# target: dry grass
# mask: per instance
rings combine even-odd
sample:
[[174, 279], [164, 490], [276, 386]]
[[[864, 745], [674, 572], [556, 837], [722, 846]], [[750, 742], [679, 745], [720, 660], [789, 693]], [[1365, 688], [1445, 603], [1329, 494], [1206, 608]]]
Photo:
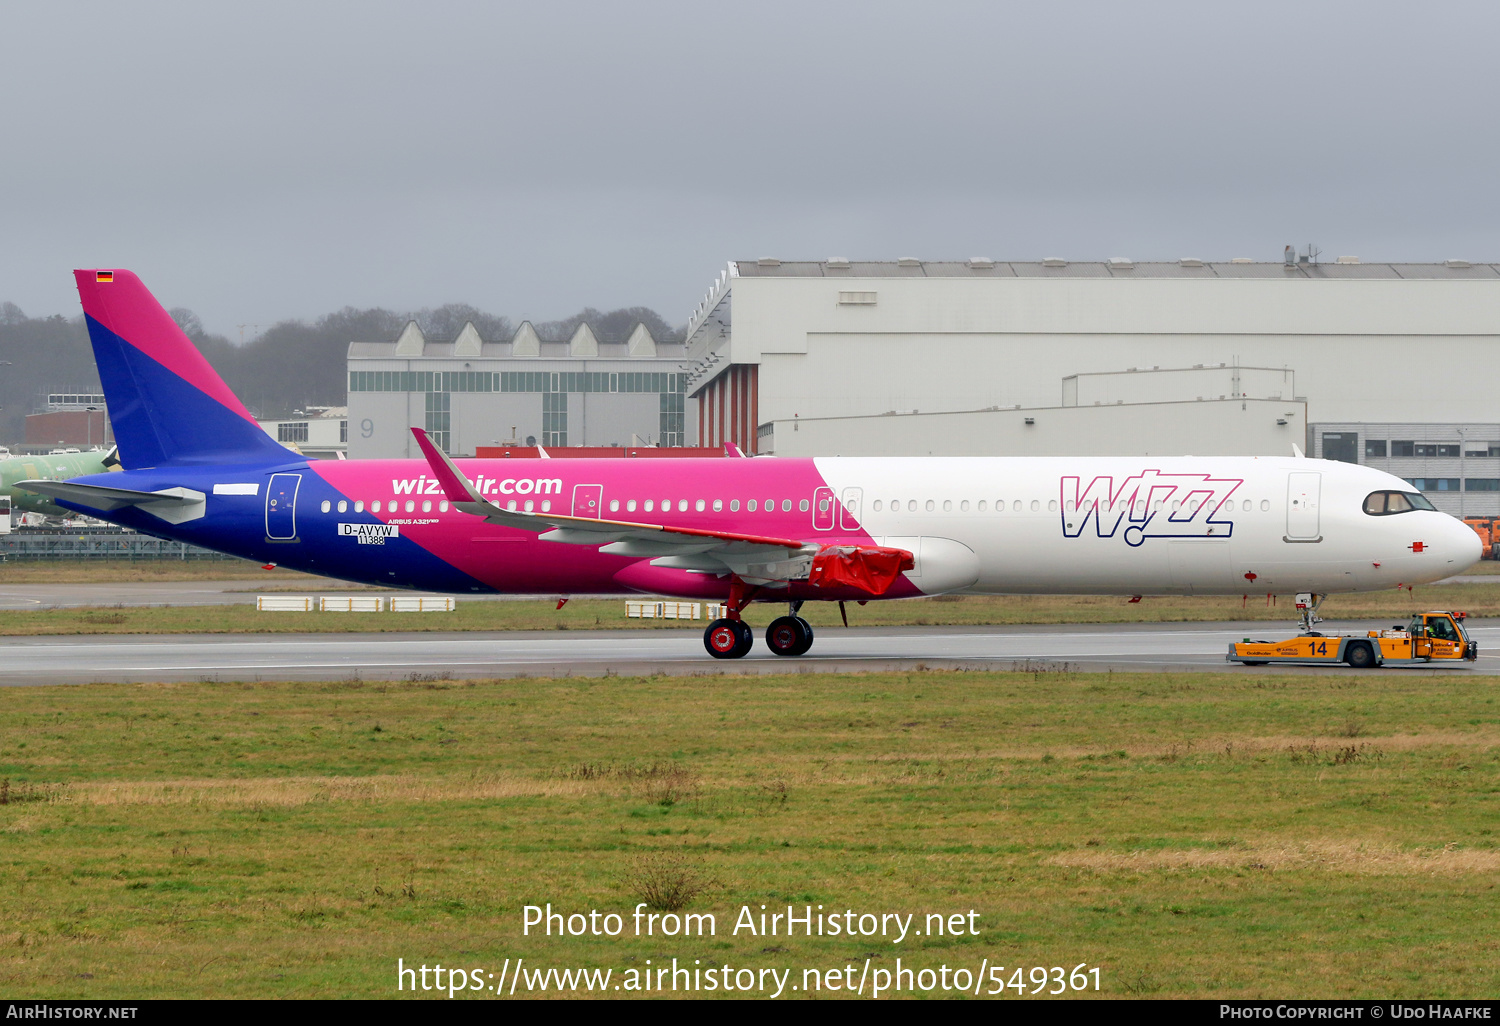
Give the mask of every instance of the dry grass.
[[1319, 872], [1406, 876], [1432, 874], [1464, 875], [1500, 873], [1500, 851], [1471, 849], [1416, 847], [1355, 841], [1318, 840], [1293, 844], [1241, 844], [1229, 849], [1140, 850], [1115, 852], [1085, 849], [1048, 858], [1051, 865], [1113, 873], [1159, 871], [1171, 872], [1210, 869], [1245, 870], [1310, 870]]

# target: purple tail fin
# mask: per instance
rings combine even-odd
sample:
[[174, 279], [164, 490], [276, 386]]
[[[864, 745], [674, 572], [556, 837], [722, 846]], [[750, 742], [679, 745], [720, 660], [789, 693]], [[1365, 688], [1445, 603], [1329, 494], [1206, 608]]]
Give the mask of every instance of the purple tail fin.
[[264, 431], [165, 310], [132, 272], [118, 269], [74, 271], [122, 465], [128, 469], [168, 465], [232, 463], [281, 463], [301, 458], [276, 442]]

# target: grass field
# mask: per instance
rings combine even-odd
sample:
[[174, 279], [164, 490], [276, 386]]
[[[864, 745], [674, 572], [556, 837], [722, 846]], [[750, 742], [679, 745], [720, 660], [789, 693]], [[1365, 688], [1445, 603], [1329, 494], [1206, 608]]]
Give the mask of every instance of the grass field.
[[[692, 621], [627, 619], [625, 599], [572, 600], [560, 611], [552, 601], [460, 601], [454, 613], [260, 613], [252, 606], [98, 607], [0, 612], [0, 636], [79, 634], [198, 633], [294, 633], [633, 629], [680, 629], [693, 627]], [[1275, 621], [1292, 628], [1297, 614], [1285, 595], [1273, 607], [1262, 598], [1245, 601], [1232, 597], [1147, 597], [1137, 604], [1112, 596], [955, 596], [847, 606], [851, 626], [1166, 622], [1252, 620]], [[1391, 591], [1329, 597], [1321, 613], [1330, 622], [1364, 620], [1403, 622], [1417, 609], [1461, 609], [1476, 617], [1500, 617], [1500, 587], [1456, 584], [1419, 588], [1413, 593]], [[836, 628], [841, 622], [836, 604], [808, 603], [801, 612], [815, 627]], [[783, 605], [761, 604], [751, 606], [746, 619], [759, 628], [786, 610]], [[314, 596], [321, 592], [315, 585], [305, 592]]]
[[[328, 684], [81, 686], [7, 689], [0, 748], [0, 978], [9, 997], [394, 996], [396, 960], [498, 971], [508, 957], [536, 966], [638, 968], [665, 960], [793, 969], [905, 965], [1100, 966], [1104, 995], [1220, 997], [1483, 997], [1500, 991], [1496, 888], [1500, 876], [1500, 744], [1495, 689], [1481, 680], [1417, 675], [1259, 677], [1038, 672]], [[706, 885], [686, 910], [718, 914], [718, 936], [701, 939], [522, 938], [522, 905], [629, 912], [652, 869], [678, 883]], [[979, 912], [977, 937], [888, 940], [728, 936], [741, 904], [881, 912]]]

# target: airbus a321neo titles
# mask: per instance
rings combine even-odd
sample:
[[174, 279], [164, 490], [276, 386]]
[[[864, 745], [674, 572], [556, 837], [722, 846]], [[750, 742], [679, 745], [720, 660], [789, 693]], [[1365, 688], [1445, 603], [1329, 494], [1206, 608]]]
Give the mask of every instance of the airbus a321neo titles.
[[1352, 592], [1431, 582], [1464, 570], [1481, 556], [1476, 532], [1434, 507], [1405, 481], [1364, 465], [1289, 457], [728, 458], [699, 460], [451, 459], [415, 428], [424, 460], [311, 461], [280, 445], [264, 432], [135, 274], [119, 269], [74, 272], [124, 471], [19, 486], [52, 496], [64, 506], [144, 532], [267, 563], [346, 580], [451, 593], [652, 594], [727, 603], [727, 615], [708, 625], [704, 645], [715, 658], [744, 657], [754, 640], [742, 614], [751, 602], [786, 603], [787, 613], [770, 622], [765, 643], [777, 655], [800, 655], [812, 645], [813, 629], [797, 613], [805, 601], [863, 602], [955, 593], [1227, 594]]

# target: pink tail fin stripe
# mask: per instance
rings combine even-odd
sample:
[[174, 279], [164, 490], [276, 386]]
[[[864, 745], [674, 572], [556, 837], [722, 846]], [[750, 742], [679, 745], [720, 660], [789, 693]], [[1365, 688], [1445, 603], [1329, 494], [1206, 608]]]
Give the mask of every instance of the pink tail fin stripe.
[[171, 372], [245, 419], [254, 422], [254, 418], [227, 386], [181, 329], [135, 274], [123, 269], [87, 269], [74, 272], [84, 313]]

